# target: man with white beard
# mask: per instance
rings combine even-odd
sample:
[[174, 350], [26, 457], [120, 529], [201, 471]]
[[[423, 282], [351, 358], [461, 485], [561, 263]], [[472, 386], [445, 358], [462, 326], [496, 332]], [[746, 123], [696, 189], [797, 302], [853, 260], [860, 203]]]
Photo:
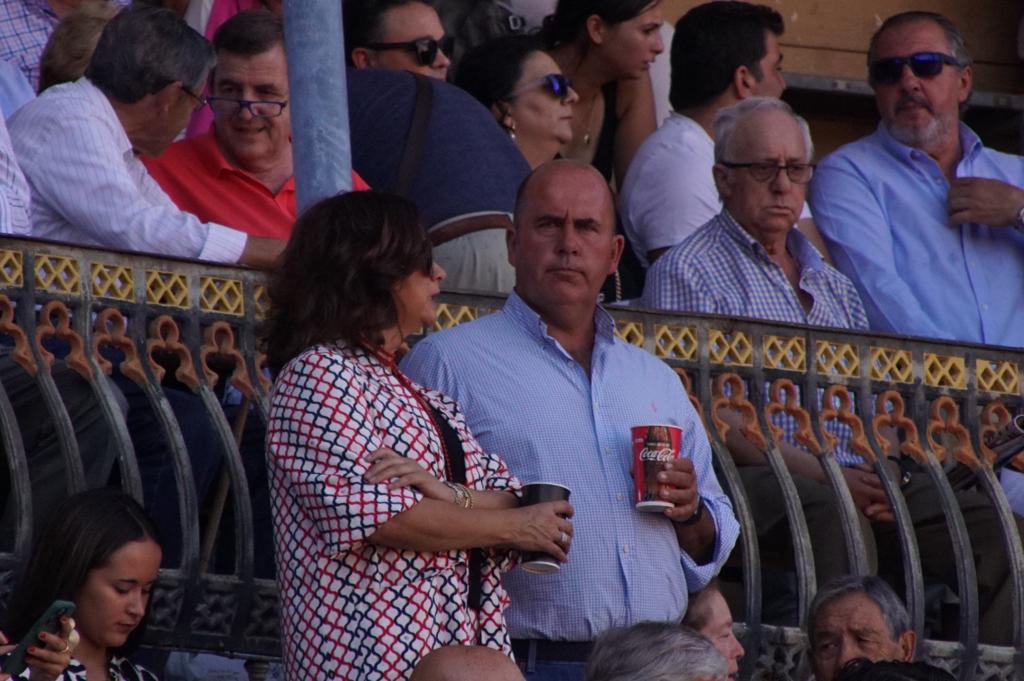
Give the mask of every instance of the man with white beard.
[[881, 121], [876, 133], [839, 149], [820, 164], [811, 183], [810, 204], [836, 265], [857, 286], [872, 330], [1016, 347], [1024, 347], [1024, 286], [1024, 159], [985, 148], [977, 135], [959, 120], [974, 83], [971, 62], [958, 28], [939, 13], [912, 11], [890, 17], [873, 36], [868, 53], [869, 81], [874, 90]]

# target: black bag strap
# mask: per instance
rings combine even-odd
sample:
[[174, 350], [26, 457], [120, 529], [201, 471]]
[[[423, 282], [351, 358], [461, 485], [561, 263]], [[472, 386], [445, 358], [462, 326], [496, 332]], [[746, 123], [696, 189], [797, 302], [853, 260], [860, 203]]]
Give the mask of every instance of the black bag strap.
[[[452, 482], [463, 485], [467, 483], [465, 453], [462, 442], [457, 433], [444, 415], [433, 405], [428, 403], [443, 440], [446, 452], [449, 458], [450, 469], [452, 474]], [[483, 549], [471, 549], [469, 556], [469, 584], [468, 601], [469, 607], [476, 611], [480, 610], [482, 598], [482, 573], [485, 556]]]
[[413, 74], [416, 86], [416, 92], [413, 113], [399, 166], [395, 192], [408, 198], [412, 185], [417, 167], [425, 145], [427, 130], [432, 112], [433, 94], [433, 87], [428, 78], [420, 74]]

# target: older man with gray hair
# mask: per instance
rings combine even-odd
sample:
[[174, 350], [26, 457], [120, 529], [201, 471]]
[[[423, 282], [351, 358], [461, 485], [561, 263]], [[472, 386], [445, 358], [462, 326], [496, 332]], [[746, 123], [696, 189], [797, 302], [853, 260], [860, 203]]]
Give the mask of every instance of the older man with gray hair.
[[586, 681], [728, 681], [728, 662], [707, 638], [686, 626], [659, 622], [643, 622], [629, 627], [608, 629], [598, 637], [586, 666]]
[[31, 226], [27, 235], [78, 244], [269, 267], [283, 247], [282, 241], [248, 236], [242, 232], [215, 223], [204, 223], [194, 216], [179, 210], [149, 175], [137, 156], [158, 156], [184, 128], [194, 110], [205, 101], [197, 94], [214, 62], [214, 52], [207, 41], [170, 10], [136, 4], [122, 11], [106, 25], [83, 79], [51, 88], [19, 110], [10, 120], [12, 144], [31, 191]]
[[[679, 245], [668, 251], [649, 271], [642, 302], [649, 307], [771, 318], [781, 321], [848, 328], [867, 328], [864, 309], [851, 282], [823, 261], [820, 254], [799, 231], [794, 230], [814, 168], [811, 162], [813, 147], [805, 120], [795, 115], [787, 104], [774, 98], [753, 97], [720, 111], [713, 122], [716, 134], [714, 178], [725, 209]], [[744, 280], [753, 288], [734, 286]], [[719, 285], [724, 276], [729, 285]]]
[[817, 593], [811, 605], [807, 626], [807, 632], [811, 664], [816, 681], [833, 681], [847, 662], [857, 658], [865, 658], [873, 662], [884, 661], [912, 661], [916, 646], [916, 635], [910, 624], [910, 618], [904, 604], [886, 582], [876, 576], [845, 576], [826, 583]]
[[[813, 173], [813, 149], [807, 125], [787, 104], [775, 98], [752, 97], [719, 111], [714, 122], [716, 135], [714, 175], [724, 210], [685, 240], [665, 253], [648, 272], [642, 304], [649, 307], [771, 319], [845, 328], [867, 328], [863, 308], [851, 282], [825, 262], [809, 240], [795, 226], [803, 206], [806, 185]], [[795, 479], [812, 537], [817, 574], [822, 581], [848, 572], [841, 533], [833, 531], [837, 512], [834, 501], [823, 484], [823, 473], [811, 455], [792, 447], [784, 453], [802, 475]], [[759, 532], [765, 541], [786, 541], [786, 518], [777, 483], [758, 451], [748, 456], [746, 443], [735, 433], [729, 442], [759, 523]], [[887, 508], [881, 491], [861, 486], [854, 493], [865, 508], [870, 500], [881, 511]]]

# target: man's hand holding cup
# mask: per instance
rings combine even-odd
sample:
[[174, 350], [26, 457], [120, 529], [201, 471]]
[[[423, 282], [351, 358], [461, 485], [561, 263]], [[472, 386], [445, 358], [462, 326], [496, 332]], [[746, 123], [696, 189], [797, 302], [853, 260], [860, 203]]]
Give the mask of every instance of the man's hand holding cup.
[[658, 473], [658, 480], [663, 486], [661, 492], [661, 498], [673, 504], [672, 508], [666, 508], [664, 514], [674, 521], [685, 522], [695, 517], [699, 510], [701, 502], [699, 494], [697, 476], [691, 459], [681, 458], [674, 461], [664, 463], [662, 471]]

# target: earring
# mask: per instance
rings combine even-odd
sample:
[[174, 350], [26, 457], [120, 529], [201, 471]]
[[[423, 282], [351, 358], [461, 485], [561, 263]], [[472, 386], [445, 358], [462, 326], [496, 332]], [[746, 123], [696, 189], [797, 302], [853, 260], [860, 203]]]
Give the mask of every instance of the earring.
[[508, 125], [505, 126], [506, 131], [513, 142], [516, 140], [516, 133], [515, 135], [516, 129], [515, 123], [510, 117]]

